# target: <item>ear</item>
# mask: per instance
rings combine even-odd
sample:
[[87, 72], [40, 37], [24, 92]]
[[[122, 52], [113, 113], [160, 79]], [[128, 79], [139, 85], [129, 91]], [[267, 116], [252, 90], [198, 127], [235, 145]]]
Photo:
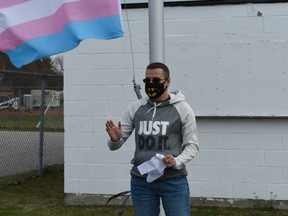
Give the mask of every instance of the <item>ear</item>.
[[169, 86], [171, 81], [171, 79], [169, 77], [166, 81], [167, 86]]

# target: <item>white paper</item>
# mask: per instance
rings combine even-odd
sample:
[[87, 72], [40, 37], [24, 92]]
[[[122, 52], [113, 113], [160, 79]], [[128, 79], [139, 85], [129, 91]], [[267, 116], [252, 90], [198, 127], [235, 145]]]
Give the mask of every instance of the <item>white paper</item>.
[[150, 159], [150, 160], [143, 163], [138, 166], [137, 167], [141, 175], [146, 174], [148, 174], [147, 178], [147, 182], [152, 182], [162, 176], [166, 167], [166, 166], [163, 161], [164, 155], [158, 154], [157, 154]]

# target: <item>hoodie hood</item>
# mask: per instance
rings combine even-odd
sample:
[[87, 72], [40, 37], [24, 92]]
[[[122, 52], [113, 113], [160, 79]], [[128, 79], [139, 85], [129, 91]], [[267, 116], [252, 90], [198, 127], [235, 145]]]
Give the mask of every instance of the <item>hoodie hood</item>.
[[170, 104], [174, 104], [182, 101], [185, 101], [185, 96], [178, 90], [173, 91], [169, 92], [170, 98], [169, 102]]

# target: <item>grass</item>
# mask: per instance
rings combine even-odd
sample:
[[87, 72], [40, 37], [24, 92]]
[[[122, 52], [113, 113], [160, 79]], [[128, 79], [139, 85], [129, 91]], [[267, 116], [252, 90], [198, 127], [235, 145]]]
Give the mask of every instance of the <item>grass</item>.
[[[66, 206], [64, 203], [65, 194], [64, 193], [64, 185], [63, 166], [53, 166], [46, 168], [43, 176], [34, 176], [24, 181], [17, 181], [17, 183], [12, 184], [0, 190], [0, 216], [64, 216], [71, 216], [109, 216], [118, 215], [118, 206], [114, 206], [112, 205], [108, 207], [102, 206], [76, 206], [78, 207]], [[288, 216], [288, 210], [262, 209], [244, 209], [228, 208], [206, 207], [193, 207], [191, 215], [196, 216]], [[133, 209], [131, 207], [127, 207], [124, 212], [123, 216], [130, 216], [134, 215]]]
[[[37, 126], [40, 120], [40, 110], [35, 108], [34, 110], [28, 111], [21, 110], [15, 111], [8, 109], [0, 110], [1, 121], [0, 122], [0, 129], [3, 130], [26, 130], [33, 131], [40, 130], [35, 127]], [[44, 127], [46, 131], [63, 131], [64, 125], [63, 108], [51, 108], [46, 112], [44, 120]]]

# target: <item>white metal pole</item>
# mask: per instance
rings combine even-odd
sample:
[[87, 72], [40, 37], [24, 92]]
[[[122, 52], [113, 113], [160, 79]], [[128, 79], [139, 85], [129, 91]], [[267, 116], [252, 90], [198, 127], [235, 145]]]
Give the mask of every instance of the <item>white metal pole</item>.
[[[150, 63], [155, 62], [165, 62], [165, 57], [164, 52], [165, 54], [164, 43], [164, 1], [162, 0], [148, 0], [149, 18], [149, 59]], [[160, 212], [159, 216], [165, 216], [165, 215], [161, 200], [160, 201]]]
[[164, 1], [162, 0], [148, 0], [149, 18], [149, 55], [150, 63], [158, 61], [163, 62], [164, 62], [165, 59], [164, 52]]

